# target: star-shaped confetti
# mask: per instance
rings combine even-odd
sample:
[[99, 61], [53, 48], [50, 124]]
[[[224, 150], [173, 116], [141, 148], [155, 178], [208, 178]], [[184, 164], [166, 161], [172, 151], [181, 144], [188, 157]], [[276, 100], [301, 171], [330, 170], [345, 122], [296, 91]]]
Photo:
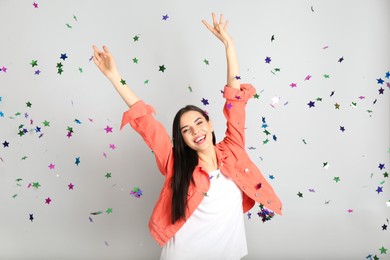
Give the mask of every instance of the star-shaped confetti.
[[345, 127], [344, 126], [340, 126], [340, 131], [344, 132], [345, 131]]
[[159, 71], [163, 72], [164, 74], [165, 69], [166, 71], [165, 65], [160, 65], [159, 67]]
[[123, 79], [121, 79], [120, 82], [122, 85], [126, 85], [126, 81]]
[[344, 57], [340, 57], [338, 61], [340, 63], [344, 61]]
[[134, 42], [139, 41], [139, 37], [140, 39], [139, 35], [135, 35], [133, 38], [133, 40]]
[[113, 209], [111, 208], [107, 208], [106, 213], [109, 214], [113, 212]]
[[38, 8], [38, 4], [39, 3], [35, 2], [32, 4], [34, 8]]
[[385, 164], [381, 163], [379, 163], [378, 168], [381, 170], [385, 169]]
[[259, 206], [260, 208], [259, 212], [257, 214], [262, 220], [263, 223], [267, 221], [270, 221], [275, 215], [275, 213], [265, 208], [264, 207], [261, 203]]
[[110, 133], [111, 132], [112, 134], [112, 130], [113, 128], [109, 126], [105, 126], [107, 127], [103, 129], [107, 132], [105, 133]]
[[66, 53], [62, 53], [64, 54], [61, 54], [60, 59], [64, 60], [65, 61], [68, 57]]
[[29, 219], [32, 223], [34, 219], [34, 217], [32, 213], [31, 212], [29, 215]]
[[0, 69], [1, 72], [2, 70], [5, 74], [7, 72], [7, 68], [4, 66], [3, 65]]
[[38, 66], [38, 61], [36, 60], [32, 60], [30, 64], [31, 64], [32, 67]]
[[108, 172], [107, 172], [105, 176], [107, 179], [112, 177], [112, 173]]
[[43, 122], [42, 122], [45, 127], [50, 127], [50, 122], [46, 120]]
[[298, 197], [303, 198], [303, 193], [299, 192], [298, 191], [298, 195], [297, 193]]
[[143, 195], [143, 191], [138, 187], [134, 187], [130, 192], [130, 195], [134, 197], [139, 198]]
[[383, 192], [383, 187], [382, 186], [378, 186], [376, 190], [376, 191], [378, 194], [382, 192]]
[[75, 162], [76, 165], [78, 166], [80, 163], [80, 157], [76, 157]]
[[52, 200], [50, 199], [52, 198], [48, 197], [45, 199], [45, 203], [48, 204], [50, 204]]
[[201, 103], [202, 101], [203, 105], [209, 105], [208, 99], [202, 98]]
[[33, 182], [32, 185], [32, 187], [37, 189], [42, 186], [40, 184], [39, 182]]
[[166, 20], [165, 21], [169, 18], [168, 14], [164, 15], [163, 14], [162, 20]]
[[292, 88], [296, 88], [297, 86], [297, 84], [295, 83], [291, 83], [290, 86]]
[[115, 150], [116, 148], [115, 144], [110, 144], [109, 147], [110, 149]]
[[68, 189], [70, 190], [74, 190], [74, 185], [71, 183], [68, 184]]
[[206, 59], [205, 59], [202, 61], [206, 64], [204, 65], [209, 65], [209, 61]]
[[315, 102], [313, 101], [309, 101], [309, 103], [307, 104], [309, 107], [310, 108], [315, 107]]
[[8, 147], [9, 147], [9, 142], [5, 141], [3, 143], [3, 148]]
[[323, 168], [328, 169], [329, 167], [330, 166], [328, 162], [324, 162], [323, 164]]
[[265, 63], [268, 63], [268, 65], [271, 61], [271, 57], [268, 57], [268, 55], [265, 59]]
[[334, 177], [333, 179], [336, 183], [340, 182], [340, 177], [336, 177], [338, 176]]
[[381, 254], [387, 254], [387, 250], [389, 249], [387, 249], [382, 246], [379, 250]]
[[51, 163], [50, 163], [48, 167], [49, 167], [50, 171], [51, 170], [55, 169], [55, 165]]

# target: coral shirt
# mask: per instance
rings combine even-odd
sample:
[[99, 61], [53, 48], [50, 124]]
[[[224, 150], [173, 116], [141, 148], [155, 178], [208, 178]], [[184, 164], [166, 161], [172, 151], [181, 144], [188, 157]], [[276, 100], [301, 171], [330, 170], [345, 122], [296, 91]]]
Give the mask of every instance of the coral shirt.
[[[229, 178], [233, 180], [243, 193], [243, 212], [250, 210], [256, 202], [261, 203], [267, 208], [281, 215], [282, 203], [270, 185], [257, 167], [250, 159], [245, 149], [245, 107], [247, 102], [255, 93], [255, 89], [249, 84], [241, 84], [240, 89], [235, 89], [228, 86], [224, 87], [224, 97], [226, 101], [223, 110], [227, 123], [227, 127], [224, 139], [215, 146], [219, 169]], [[164, 246], [184, 224], [186, 220], [180, 219], [173, 225], [171, 219], [172, 201], [172, 195], [171, 182], [173, 174], [173, 152], [171, 139], [163, 125], [153, 117], [154, 109], [140, 100], [123, 114], [121, 128], [128, 123], [138, 132], [155, 155], [157, 165], [161, 173], [166, 177], [160, 194], [149, 221], [149, 228], [152, 236], [160, 246]], [[200, 204], [210, 187], [208, 172], [199, 163], [195, 168], [193, 173], [194, 185], [191, 181], [188, 192], [186, 215], [188, 218]]]

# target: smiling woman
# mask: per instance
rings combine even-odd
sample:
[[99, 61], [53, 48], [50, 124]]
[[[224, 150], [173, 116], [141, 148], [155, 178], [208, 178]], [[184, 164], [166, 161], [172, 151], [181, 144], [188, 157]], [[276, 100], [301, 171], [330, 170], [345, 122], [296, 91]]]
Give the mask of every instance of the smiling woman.
[[[247, 255], [247, 247], [243, 217], [243, 213], [252, 208], [256, 201], [281, 214], [281, 202], [259, 170], [250, 160], [245, 150], [245, 107], [247, 102], [255, 93], [255, 89], [250, 84], [240, 84], [237, 58], [233, 39], [227, 32], [228, 23], [221, 14], [219, 22], [213, 12], [213, 27], [203, 20], [203, 24], [225, 45], [227, 64], [227, 83], [224, 89], [225, 104], [223, 109], [227, 122], [226, 137], [217, 144], [212, 124], [206, 112], [196, 106], [188, 105], [177, 112], [173, 122], [173, 148], [170, 138], [165, 129], [153, 116], [154, 109], [140, 100], [121, 77], [117, 69], [113, 58], [105, 45], [102, 52], [94, 45], [94, 61], [97, 66], [107, 77], [130, 108], [123, 116], [121, 128], [128, 123], [141, 135], [145, 142], [153, 151], [160, 171], [166, 178], [165, 182], [149, 222], [150, 233], [162, 248], [161, 259], [239, 259]], [[209, 246], [217, 241], [218, 246]]]

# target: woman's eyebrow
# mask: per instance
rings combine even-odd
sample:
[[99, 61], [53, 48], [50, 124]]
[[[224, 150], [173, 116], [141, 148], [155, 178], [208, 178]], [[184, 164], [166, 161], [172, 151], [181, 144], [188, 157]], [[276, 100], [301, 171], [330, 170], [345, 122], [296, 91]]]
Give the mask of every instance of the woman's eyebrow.
[[[198, 117], [195, 121], [194, 119], [194, 123], [198, 122], [197, 121], [202, 119], [202, 117]], [[188, 127], [188, 125], [185, 125], [179, 129], [181, 130], [186, 127]]]

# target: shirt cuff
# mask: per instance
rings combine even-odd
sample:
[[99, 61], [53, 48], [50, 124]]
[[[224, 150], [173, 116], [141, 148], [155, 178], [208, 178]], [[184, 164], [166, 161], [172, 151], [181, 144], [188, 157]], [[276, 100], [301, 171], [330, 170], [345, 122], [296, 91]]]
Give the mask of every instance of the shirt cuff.
[[123, 114], [120, 130], [127, 124], [130, 123], [138, 118], [155, 113], [155, 111], [153, 107], [144, 103], [144, 101], [140, 100], [134, 104], [125, 112]]
[[243, 83], [245, 84], [240, 84], [240, 89], [236, 89], [228, 86], [226, 85], [224, 88], [224, 93], [223, 95], [225, 99], [230, 100], [237, 100], [246, 101], [253, 97], [255, 95], [256, 91], [256, 90], [251, 84]]

